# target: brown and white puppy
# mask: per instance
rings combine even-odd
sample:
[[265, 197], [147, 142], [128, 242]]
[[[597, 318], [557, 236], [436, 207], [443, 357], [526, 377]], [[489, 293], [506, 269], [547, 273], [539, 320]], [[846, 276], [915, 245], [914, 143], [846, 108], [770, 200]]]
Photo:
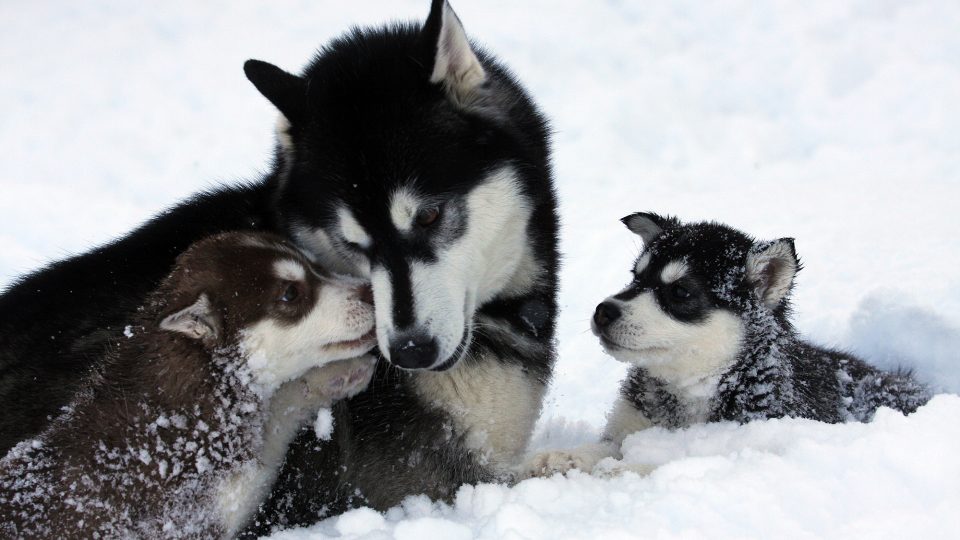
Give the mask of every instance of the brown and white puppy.
[[197, 242], [177, 259], [177, 264], [97, 368], [71, 405], [38, 438], [20, 443], [0, 462], [0, 536], [5, 538], [230, 537], [244, 526], [272, 485], [291, 438], [317, 410], [363, 389], [372, 375], [374, 360], [365, 354], [375, 345], [374, 315], [368, 287], [333, 279], [317, 270], [278, 237], [248, 233], [226, 233]]

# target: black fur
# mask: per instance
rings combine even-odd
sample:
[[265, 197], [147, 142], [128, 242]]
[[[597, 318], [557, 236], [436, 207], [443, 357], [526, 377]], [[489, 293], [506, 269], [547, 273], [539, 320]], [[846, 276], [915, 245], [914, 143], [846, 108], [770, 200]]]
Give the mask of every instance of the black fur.
[[[696, 325], [714, 310], [728, 310], [741, 320], [745, 331], [740, 351], [733, 365], [721, 375], [715, 394], [709, 404], [708, 420], [745, 422], [757, 419], [784, 417], [799, 417], [834, 423], [852, 420], [869, 421], [878, 407], [887, 406], [909, 414], [930, 399], [930, 391], [907, 371], [883, 372], [849, 353], [816, 346], [801, 340], [790, 321], [789, 291], [773, 306], [766, 304], [758, 291], [758, 284], [748, 272], [748, 255], [759, 253], [771, 243], [759, 243], [743, 233], [721, 224], [707, 222], [683, 224], [674, 219], [652, 215], [662, 230], [652, 235], [643, 252], [651, 256], [651, 263], [635, 276], [633, 283], [615, 298], [628, 301], [644, 291], [653, 289], [660, 308], [677, 320]], [[688, 413], [666, 384], [652, 376], [643, 367], [633, 366], [621, 390], [621, 395], [654, 424], [672, 428], [689, 425]], [[658, 277], [664, 265], [675, 260], [684, 260], [691, 271], [671, 285], [660, 284]], [[671, 292], [678, 285], [691, 294], [683, 302], [673, 297]], [[800, 267], [790, 239], [785, 239], [796, 269]], [[648, 232], [641, 222], [637, 231]]]
[[109, 339], [118, 337], [146, 294], [155, 288], [172, 267], [176, 256], [195, 240], [217, 233], [232, 230], [266, 230], [271, 228], [272, 216], [268, 209], [268, 196], [274, 184], [271, 176], [261, 182], [203, 193], [154, 218], [125, 237], [84, 254], [54, 263], [15, 282], [0, 297], [0, 411], [0, 453], [4, 453], [18, 441], [38, 433], [70, 399], [91, 362], [102, 355]]
[[[0, 406], [4, 411], [1, 441], [5, 448], [39, 430], [67, 401], [89, 363], [123, 327], [146, 293], [169, 271], [177, 254], [193, 241], [218, 231], [238, 229], [268, 230], [292, 237], [298, 228], [324, 228], [334, 223], [336, 205], [347, 205], [377, 241], [370, 251], [334, 238], [333, 252], [310, 253], [322, 261], [350, 265], [362, 257], [387, 267], [407, 257], [431, 260], [437, 244], [457, 237], [470, 223], [454, 219], [466, 194], [492, 171], [509, 163], [515, 170], [532, 213], [527, 233], [531, 252], [542, 274], [530, 290], [516, 297], [496, 296], [476, 309], [473, 341], [460, 361], [519, 367], [532, 384], [545, 385], [552, 370], [558, 258], [556, 201], [552, 186], [546, 123], [515, 79], [489, 55], [477, 52], [488, 78], [469, 103], [453, 103], [441, 85], [429, 83], [444, 1], [435, 0], [425, 30], [411, 24], [353, 31], [324, 47], [300, 76], [289, 75], [263, 62], [249, 61], [244, 69], [252, 82], [290, 120], [288, 134], [296, 151], [279, 146], [272, 173], [250, 186], [223, 189], [184, 202], [114, 243], [53, 265], [19, 281], [0, 298]], [[448, 498], [461, 483], [487, 481], [500, 474], [462, 444], [465, 434], [454, 429], [451, 413], [415, 394], [410, 383], [419, 374], [401, 371], [382, 361], [368, 391], [337, 406], [335, 440], [321, 444], [308, 430], [293, 444], [272, 499], [265, 504], [250, 534], [286, 524], [307, 524], [360, 503], [384, 509], [413, 493]], [[444, 208], [443, 237], [434, 238], [425, 232], [410, 239], [393, 237], [385, 200], [392, 190], [415, 177], [418, 191], [434, 197]], [[440, 367], [452, 368], [456, 358]]]

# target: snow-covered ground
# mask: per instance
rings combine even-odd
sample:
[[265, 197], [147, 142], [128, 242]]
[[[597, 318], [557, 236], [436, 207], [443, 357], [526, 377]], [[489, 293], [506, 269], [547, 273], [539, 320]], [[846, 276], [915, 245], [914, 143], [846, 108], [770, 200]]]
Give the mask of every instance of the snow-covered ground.
[[656, 428], [628, 437], [624, 444], [625, 461], [661, 466], [645, 477], [627, 473], [607, 479], [576, 472], [550, 478], [527, 480], [512, 488], [494, 484], [461, 487], [452, 506], [432, 503], [424, 497], [409, 497], [403, 506], [382, 515], [368, 509], [356, 510], [307, 530], [296, 530], [274, 535], [275, 540], [336, 538], [376, 540], [467, 539], [579, 538], [588, 539], [639, 538], [955, 538], [960, 526], [960, 461], [955, 456], [960, 447], [960, 397], [944, 394], [909, 418], [885, 408], [871, 424], [832, 425], [797, 419], [773, 420], [740, 426], [728, 423], [700, 426], [674, 433]]
[[[798, 327], [817, 342], [854, 349], [880, 365], [908, 364], [941, 390], [960, 392], [960, 252], [956, 238], [960, 215], [960, 8], [956, 1], [811, 0], [806, 2], [573, 0], [569, 1], [463, 0], [453, 3], [469, 32], [516, 70], [553, 122], [556, 175], [562, 202], [564, 266], [559, 361], [537, 440], [538, 447], [574, 445], [596, 436], [625, 368], [604, 356], [586, 327], [593, 305], [623, 285], [639, 244], [616, 220], [637, 209], [670, 212], [686, 218], [722, 220], [763, 238], [794, 236], [805, 264], [795, 296]], [[93, 0], [86, 2], [2, 2], [0, 11], [0, 287], [44, 263], [107, 241], [199, 188], [253, 176], [268, 165], [275, 112], [242, 76], [242, 61], [255, 56], [296, 71], [319, 44], [351, 26], [425, 17], [428, 0], [217, 2], [170, 1], [162, 4]], [[579, 474], [504, 486], [464, 487], [452, 508], [417, 500], [381, 518], [362, 510], [322, 524], [311, 535], [406, 539], [444, 531], [455, 537], [843, 537], [955, 536], [960, 528], [960, 399], [944, 395], [909, 419], [883, 412], [872, 425], [828, 426], [789, 420], [742, 426], [708, 426], [679, 433], [649, 432], [627, 441], [628, 460], [666, 464], [648, 477], [595, 478]]]

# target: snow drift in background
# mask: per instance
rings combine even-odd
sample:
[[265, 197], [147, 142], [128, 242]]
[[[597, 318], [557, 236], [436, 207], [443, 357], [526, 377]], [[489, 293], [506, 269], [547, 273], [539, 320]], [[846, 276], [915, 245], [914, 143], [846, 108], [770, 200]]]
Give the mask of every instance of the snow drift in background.
[[929, 310], [899, 301], [895, 293], [877, 293], [864, 299], [851, 317], [848, 342], [852, 350], [870, 359], [875, 365], [891, 370], [901, 366], [913, 368], [919, 379], [931, 385], [939, 391], [960, 392], [960, 329], [952, 325], [943, 317]]

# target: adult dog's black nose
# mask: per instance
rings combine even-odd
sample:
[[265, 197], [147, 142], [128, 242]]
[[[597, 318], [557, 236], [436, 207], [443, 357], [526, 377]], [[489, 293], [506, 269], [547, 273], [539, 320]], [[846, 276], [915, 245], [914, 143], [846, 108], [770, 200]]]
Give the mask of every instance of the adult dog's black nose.
[[400, 367], [410, 369], [421, 369], [430, 367], [437, 361], [438, 349], [437, 342], [431, 337], [417, 334], [406, 336], [399, 336], [393, 340], [389, 347], [390, 357], [390, 362]]
[[611, 302], [603, 302], [597, 306], [594, 316], [594, 322], [598, 328], [603, 328], [615, 321], [621, 316], [621, 310], [616, 305]]

